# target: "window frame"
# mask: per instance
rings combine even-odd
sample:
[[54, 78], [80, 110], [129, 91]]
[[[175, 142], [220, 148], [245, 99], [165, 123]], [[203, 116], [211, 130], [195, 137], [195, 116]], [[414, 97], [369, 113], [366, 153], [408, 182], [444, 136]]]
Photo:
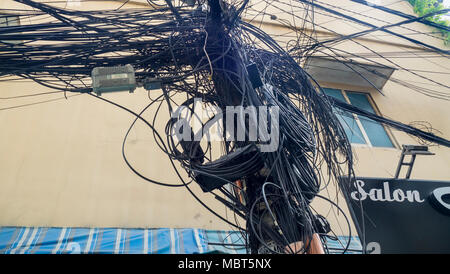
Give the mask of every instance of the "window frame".
[[[21, 26], [21, 23], [20, 16], [11, 14], [12, 15], [4, 14], [5, 22], [4, 21], [5, 25], [4, 26], [0, 26], [1, 27], [17, 26]], [[23, 43], [23, 41], [21, 40], [3, 40], [2, 43], [8, 44], [12, 44], [14, 45]], [[14, 18], [14, 21], [18, 21], [16, 25], [10, 25], [13, 20], [8, 19], [10, 18]]]
[[[20, 16], [11, 14], [11, 15], [4, 14], [5, 22], [3, 23], [5, 23], [4, 27], [15, 26], [21, 26]], [[10, 20], [10, 18], [14, 18], [14, 20], [15, 21], [17, 21], [17, 24], [15, 25], [11, 25], [11, 22], [12, 20]]]
[[[366, 143], [364, 144], [355, 143], [351, 143], [352, 146], [359, 147], [365, 147], [381, 149], [391, 149], [398, 150], [399, 148], [398, 144], [395, 138], [390, 129], [386, 127], [382, 124], [380, 124], [383, 128], [392, 144], [392, 147], [387, 147], [373, 146], [359, 118], [355, 113], [351, 113], [357, 125], [363, 136], [362, 137]], [[372, 98], [370, 90], [364, 89], [366, 90], [360, 90], [362, 89], [350, 86], [344, 86], [338, 85], [340, 86], [333, 85], [321, 84], [321, 87], [324, 88], [339, 90], [346, 101], [347, 104], [351, 104], [346, 92], [351, 92], [358, 93], [366, 95], [368, 101], [374, 111], [376, 115], [382, 116], [373, 98]]]

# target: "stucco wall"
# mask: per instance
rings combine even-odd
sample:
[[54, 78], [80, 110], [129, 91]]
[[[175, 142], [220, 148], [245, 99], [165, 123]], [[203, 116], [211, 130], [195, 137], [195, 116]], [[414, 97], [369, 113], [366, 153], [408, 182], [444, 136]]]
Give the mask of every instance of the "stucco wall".
[[[123, 137], [133, 118], [127, 113], [87, 95], [74, 96], [66, 100], [60, 93], [44, 96], [10, 100], [0, 99], [0, 226], [40, 226], [125, 227], [192, 227], [222, 229], [230, 229], [230, 227], [207, 211], [183, 188], [168, 188], [147, 183], [133, 174], [122, 160], [121, 149]], [[322, 83], [327, 86], [353, 90], [369, 91], [383, 116], [406, 123], [414, 121], [429, 121], [445, 138], [450, 138], [450, 109], [447, 101], [437, 100], [407, 89], [393, 82], [388, 82], [383, 89], [385, 95], [355, 86], [336, 86], [331, 83]], [[149, 130], [139, 123], [131, 132], [127, 145], [127, 154], [135, 166], [143, 173], [154, 179], [170, 183], [179, 183], [166, 156], [157, 147]], [[394, 175], [401, 149], [360, 147], [354, 147], [357, 160], [357, 176], [390, 177]], [[431, 147], [436, 156], [417, 158], [411, 178], [443, 180], [450, 180], [450, 149], [441, 147]], [[394, 52], [419, 51], [411, 43], [376, 32], [357, 41], [380, 52]], [[396, 58], [395, 62], [409, 69], [449, 72], [450, 61], [443, 57], [427, 58]], [[50, 90], [30, 82], [10, 82], [0, 82], [0, 97], [46, 92]], [[103, 96], [137, 111], [147, 105], [147, 92], [138, 88], [134, 94], [123, 93]], [[396, 70], [392, 77], [442, 91], [448, 91], [402, 70]], [[192, 183], [192, 189], [213, 209], [225, 215], [224, 207]], [[347, 23], [335, 21], [323, 24], [340, 33], [350, 33], [363, 29]], [[325, 215], [329, 214], [330, 220], [336, 228], [338, 224], [327, 203], [315, 201], [313, 206]], [[114, 8], [121, 6], [116, 2], [105, 2], [100, 3], [90, 2], [82, 5], [81, 9]], [[366, 49], [352, 42], [346, 42], [335, 46], [351, 53], [366, 53]], [[403, 133], [392, 130], [396, 144], [415, 144], [417, 141]], [[450, 78], [446, 74], [420, 73], [443, 84], [450, 85]], [[389, 7], [411, 14], [411, 9], [405, 1]], [[263, 26], [266, 31], [280, 34], [281, 28], [270, 23]], [[429, 37], [420, 37], [423, 41], [441, 47], [443, 42]], [[59, 100], [17, 108], [10, 107], [53, 99]], [[18, 7], [9, 0], [1, 0], [1, 7]], [[335, 197], [335, 188], [330, 188], [322, 195]], [[415, 23], [414, 27], [426, 32], [431, 29]], [[346, 234], [342, 216], [337, 216], [343, 228], [341, 234]], [[397, 18], [383, 14], [385, 20], [394, 22]], [[342, 0], [344, 7], [357, 4]], [[384, 64], [390, 64], [378, 58], [372, 58]], [[144, 117], [152, 117], [153, 108]], [[345, 208], [342, 196], [338, 203]], [[152, 97], [156, 97], [160, 92], [154, 91]], [[319, 15], [317, 20], [327, 20]], [[395, 29], [401, 32], [409, 32], [403, 29]], [[369, 8], [359, 7], [363, 12]], [[162, 131], [164, 122], [159, 124]], [[281, 41], [289, 38], [279, 37]], [[373, 16], [380, 16], [378, 11]]]

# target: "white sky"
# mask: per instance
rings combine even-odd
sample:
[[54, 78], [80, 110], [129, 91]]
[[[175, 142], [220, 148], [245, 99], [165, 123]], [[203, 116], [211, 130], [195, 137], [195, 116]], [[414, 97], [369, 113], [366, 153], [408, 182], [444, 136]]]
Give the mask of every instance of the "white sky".
[[[444, 7], [449, 8], [450, 6], [450, 0], [444, 0], [443, 3]], [[445, 17], [447, 20], [450, 19], [450, 13], [447, 13], [445, 16]]]

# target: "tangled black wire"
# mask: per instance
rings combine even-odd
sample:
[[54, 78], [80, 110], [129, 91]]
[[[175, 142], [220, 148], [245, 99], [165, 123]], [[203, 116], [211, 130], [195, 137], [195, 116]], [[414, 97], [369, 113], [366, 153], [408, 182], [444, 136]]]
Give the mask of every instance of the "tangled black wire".
[[[354, 178], [352, 148], [343, 128], [333, 111], [336, 106], [356, 113], [360, 110], [335, 102], [320, 92], [320, 87], [274, 39], [252, 24], [242, 21], [239, 16], [249, 1], [229, 4], [218, 0], [201, 1], [192, 6], [157, 6], [152, 9], [127, 9], [104, 11], [71, 11], [28, 0], [16, 0], [36, 9], [26, 14], [19, 10], [7, 12], [25, 19], [33, 19], [34, 23], [0, 29], [0, 76], [7, 77], [13, 75], [34, 81], [44, 86], [66, 92], [84, 92], [123, 109], [134, 115], [135, 119], [126, 134], [122, 148], [124, 160], [131, 170], [144, 180], [168, 187], [185, 187], [205, 207], [224, 221], [246, 233], [246, 246], [251, 253], [303, 253], [309, 251], [315, 234], [319, 235], [326, 250], [326, 238], [330, 231], [319, 225], [320, 216], [311, 208], [311, 201], [317, 197], [324, 199], [341, 211], [336, 203], [318, 194], [323, 189], [335, 183], [342, 176]], [[140, 112], [136, 113], [116, 103], [92, 94], [90, 74], [95, 67], [133, 64], [138, 83], [157, 81], [164, 92]], [[145, 123], [152, 131], [156, 143], [169, 159], [182, 184], [171, 184], [154, 180], [144, 175], [132, 166], [126, 155], [126, 140], [130, 131], [138, 120]], [[210, 192], [245, 222], [245, 226], [241, 226], [236, 218], [233, 222], [214, 212], [188, 187], [193, 180], [206, 192]], [[252, 113], [235, 112], [230, 116], [229, 106], [245, 109], [262, 109], [256, 121], [273, 126], [269, 132], [276, 135], [276, 140], [266, 140], [263, 135], [251, 133]], [[167, 106], [171, 116], [166, 123], [164, 135], [159, 133], [155, 125], [163, 105]], [[209, 135], [209, 130], [213, 125], [222, 129], [218, 142], [203, 142]], [[200, 99], [200, 107], [218, 110], [207, 117], [199, 118], [195, 108]], [[151, 122], [142, 117], [145, 111], [157, 105], [157, 110]], [[175, 162], [180, 164], [192, 181], [186, 182]], [[270, 141], [276, 141], [272, 151], [261, 150]], [[56, 20], [49, 22], [41, 22], [41, 17], [51, 15]], [[203, 129], [196, 132], [190, 123], [195, 120]], [[301, 248], [293, 248], [291, 243], [303, 242]], [[240, 127], [245, 129], [242, 136], [238, 136]], [[225, 119], [217, 119], [225, 113]]]

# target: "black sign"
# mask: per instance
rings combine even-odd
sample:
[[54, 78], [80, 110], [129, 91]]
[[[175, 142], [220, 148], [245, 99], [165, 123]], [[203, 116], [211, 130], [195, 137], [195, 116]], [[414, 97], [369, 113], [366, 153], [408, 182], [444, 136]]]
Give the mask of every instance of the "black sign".
[[340, 184], [350, 211], [361, 241], [366, 243], [366, 253], [450, 253], [450, 182], [394, 179], [372, 178], [358, 178], [349, 184], [348, 178], [341, 178]]

